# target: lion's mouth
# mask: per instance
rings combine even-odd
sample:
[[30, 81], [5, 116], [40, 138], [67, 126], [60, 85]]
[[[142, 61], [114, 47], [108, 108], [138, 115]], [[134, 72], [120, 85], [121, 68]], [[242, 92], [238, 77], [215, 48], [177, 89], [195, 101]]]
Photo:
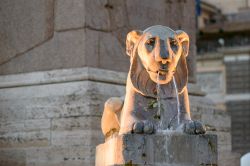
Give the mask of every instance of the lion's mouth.
[[160, 64], [160, 66], [157, 72], [158, 79], [161, 80], [165, 80], [166, 78], [166, 76], [168, 72], [168, 65], [166, 64]]
[[168, 71], [167, 69], [159, 69], [157, 72], [157, 74], [161, 75], [165, 75], [169, 72]]
[[156, 75], [154, 76], [158, 79], [156, 80], [165, 80], [168, 73], [168, 70], [166, 69], [160, 69], [156, 71], [154, 71], [148, 70], [148, 73], [151, 74]]
[[160, 69], [157, 71], [157, 74], [158, 80], [165, 80], [166, 78], [166, 76], [168, 72], [168, 70], [164, 70]]

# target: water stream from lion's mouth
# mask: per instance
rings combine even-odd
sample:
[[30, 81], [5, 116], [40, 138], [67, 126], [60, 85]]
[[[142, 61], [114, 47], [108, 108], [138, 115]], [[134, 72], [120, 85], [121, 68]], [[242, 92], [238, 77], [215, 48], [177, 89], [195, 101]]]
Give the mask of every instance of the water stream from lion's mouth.
[[[159, 116], [160, 121], [158, 127], [158, 131], [163, 131], [162, 125], [163, 121], [161, 113], [162, 108], [161, 107], [161, 97], [160, 84], [159, 82], [160, 78], [160, 74], [158, 71], [157, 80], [156, 88], [157, 90], [157, 107], [158, 105], [157, 114], [158, 118]], [[172, 79], [175, 91], [176, 96], [177, 108], [177, 115], [171, 118], [170, 122], [170, 124], [172, 120], [177, 117], [177, 123], [179, 127], [180, 121], [180, 106], [178, 93], [178, 89], [175, 78], [174, 76], [173, 79]]]
[[[160, 80], [160, 75], [158, 72], [157, 78], [157, 82], [156, 86], [157, 92], [157, 104], [158, 108], [157, 111], [157, 115], [160, 119], [157, 130], [155, 131], [158, 133], [165, 134], [168, 132], [172, 131], [171, 128], [165, 129], [163, 129], [163, 120], [162, 111], [164, 111], [165, 110], [160, 107], [162, 107], [161, 102], [161, 86], [159, 82]], [[172, 82], [176, 97], [177, 108], [176, 112], [177, 111], [174, 117], [171, 117], [169, 124], [171, 127], [171, 123], [176, 117], [177, 119], [177, 123], [179, 127], [180, 123], [180, 105], [178, 93], [178, 88], [175, 77], [173, 77], [172, 80]], [[202, 136], [206, 141], [208, 145], [210, 148], [207, 149], [208, 157], [208, 164], [206, 165], [210, 165], [213, 166], [212, 161], [213, 161], [211, 157], [213, 152], [213, 149], [210, 144], [211, 144], [209, 138]], [[198, 141], [196, 147], [198, 148], [202, 146], [199, 146], [200, 141]], [[188, 144], [188, 142], [185, 143]]]
[[180, 106], [178, 92], [178, 88], [176, 82], [175, 77], [173, 77], [173, 82], [175, 90], [176, 95], [177, 109], [177, 123], [179, 127], [180, 121]]
[[157, 80], [156, 88], [157, 90], [157, 104], [158, 108], [157, 113], [157, 117], [160, 118], [160, 122], [158, 128], [158, 129], [162, 129], [162, 121], [161, 117], [162, 119], [161, 114], [161, 106], [160, 91], [160, 86], [159, 81], [160, 77], [160, 73], [158, 71]]

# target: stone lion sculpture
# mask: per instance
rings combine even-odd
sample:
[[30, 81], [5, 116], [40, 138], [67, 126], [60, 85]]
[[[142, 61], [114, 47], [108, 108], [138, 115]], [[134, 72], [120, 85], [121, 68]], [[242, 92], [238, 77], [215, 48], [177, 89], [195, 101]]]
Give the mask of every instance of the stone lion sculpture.
[[[106, 101], [104, 108], [101, 125], [103, 134], [107, 138], [115, 134], [136, 133], [141, 133], [150, 134], [159, 129], [166, 130], [166, 129], [179, 130], [191, 134], [205, 134], [205, 127], [199, 122], [191, 120], [187, 85], [188, 75], [186, 60], [189, 48], [189, 36], [183, 31], [179, 30], [175, 31], [167, 27], [158, 25], [147, 28], [145, 31], [139, 31], [135, 30], [128, 33], [126, 41], [126, 51], [130, 58], [130, 69], [127, 78], [125, 98], [112, 97]], [[177, 114], [178, 104], [176, 98], [178, 94], [179, 102], [179, 111]], [[159, 115], [159, 107], [161, 112]]]

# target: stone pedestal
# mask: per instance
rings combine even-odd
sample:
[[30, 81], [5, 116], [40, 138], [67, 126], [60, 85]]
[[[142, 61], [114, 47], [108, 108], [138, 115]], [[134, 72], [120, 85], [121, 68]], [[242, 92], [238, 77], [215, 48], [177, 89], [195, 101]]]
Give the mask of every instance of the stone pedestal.
[[189, 135], [177, 132], [172, 132], [168, 132], [163, 134], [144, 135], [132, 134], [120, 135], [116, 137], [112, 138], [104, 143], [97, 146], [96, 151], [96, 166], [107, 166], [130, 165], [135, 165], [139, 166], [143, 165], [158, 166], [196, 166], [209, 165], [213, 166], [217, 165], [217, 137], [214, 135]]

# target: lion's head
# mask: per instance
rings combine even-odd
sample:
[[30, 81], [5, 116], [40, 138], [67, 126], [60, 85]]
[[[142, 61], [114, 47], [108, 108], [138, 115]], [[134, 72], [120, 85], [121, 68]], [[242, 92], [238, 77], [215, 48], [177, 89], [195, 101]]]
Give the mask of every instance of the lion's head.
[[[132, 83], [135, 87], [140, 89], [139, 86], [146, 86], [146, 84], [150, 84], [148, 78], [150, 78], [151, 82], [162, 84], [162, 85], [167, 84], [171, 81], [174, 75], [178, 86], [179, 94], [187, 83], [187, 75], [186, 56], [188, 55], [189, 45], [189, 38], [187, 34], [183, 31], [179, 30], [175, 31], [167, 27], [158, 25], [147, 28], [147, 29], [143, 31], [132, 31], [127, 35], [126, 48], [127, 53], [130, 57], [131, 64], [130, 69], [130, 75]], [[138, 85], [143, 84], [145, 85]]]

